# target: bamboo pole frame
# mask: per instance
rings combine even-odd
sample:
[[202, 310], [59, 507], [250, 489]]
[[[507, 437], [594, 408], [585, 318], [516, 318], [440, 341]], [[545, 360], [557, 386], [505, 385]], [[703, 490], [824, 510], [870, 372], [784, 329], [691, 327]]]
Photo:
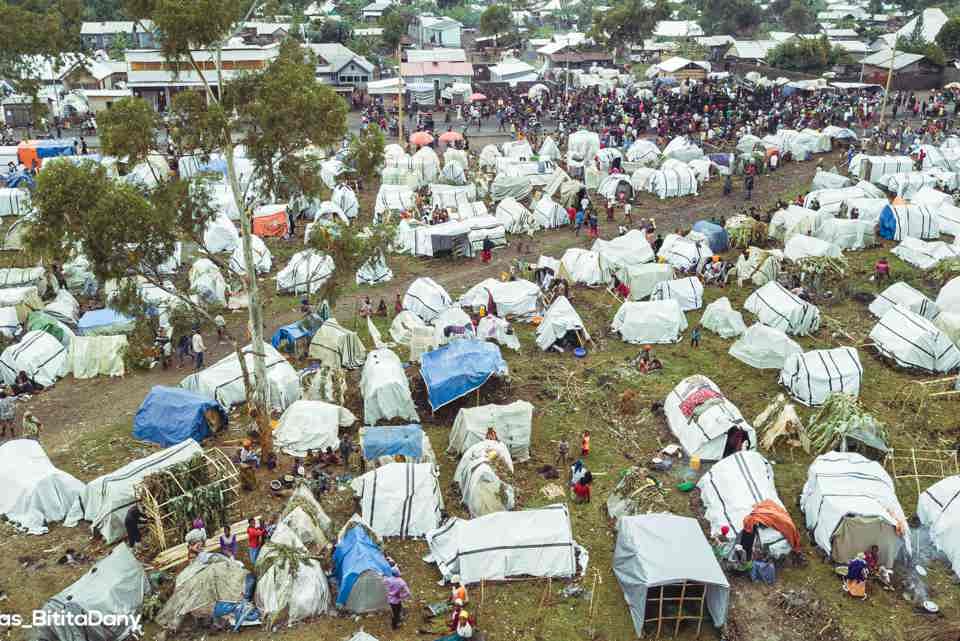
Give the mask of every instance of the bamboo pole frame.
[[[951, 475], [960, 474], [960, 458], [957, 450], [910, 448], [902, 450], [890, 449], [884, 461], [895, 480], [905, 480], [914, 482], [918, 496], [921, 492], [921, 479], [931, 479], [938, 481]], [[907, 469], [905, 474], [901, 465], [905, 465]]]
[[[647, 605], [648, 609], [653, 601], [656, 606], [656, 616], [647, 619], [645, 614], [644, 625], [656, 623], [655, 639], [663, 638], [664, 624], [673, 622], [673, 631], [671, 637], [676, 638], [679, 634], [681, 626], [685, 621], [695, 621], [697, 625], [695, 638], [699, 638], [702, 628], [705, 606], [706, 585], [698, 582], [685, 580], [680, 582], [655, 587], [657, 597], [653, 599], [647, 598]], [[664, 613], [664, 606], [670, 604], [675, 604], [677, 608], [675, 614]], [[666, 596], [666, 589], [680, 588], [679, 596], [672, 597]], [[688, 605], [695, 607], [696, 614], [687, 614], [684, 608]], [[696, 591], [696, 594], [688, 594], [688, 590]]]

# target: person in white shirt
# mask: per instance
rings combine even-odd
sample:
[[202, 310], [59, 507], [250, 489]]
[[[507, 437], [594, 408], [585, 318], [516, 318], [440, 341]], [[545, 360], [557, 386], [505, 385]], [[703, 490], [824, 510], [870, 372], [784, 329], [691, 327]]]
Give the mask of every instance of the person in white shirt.
[[204, 361], [204, 353], [206, 348], [201, 334], [200, 333], [199, 329], [195, 329], [192, 338], [192, 348], [195, 354], [195, 371], [202, 369]]

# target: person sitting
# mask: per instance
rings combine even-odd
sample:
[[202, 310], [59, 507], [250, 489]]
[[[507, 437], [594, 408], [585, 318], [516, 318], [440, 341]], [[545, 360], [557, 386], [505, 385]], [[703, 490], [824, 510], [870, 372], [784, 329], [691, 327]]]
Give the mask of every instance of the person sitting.
[[387, 317], [387, 307], [385, 299], [381, 298], [377, 308], [376, 315], [382, 317]]
[[589, 503], [591, 498], [592, 473], [585, 471], [578, 481], [573, 485], [574, 501], [581, 503]]
[[369, 296], [366, 296], [360, 306], [359, 311], [359, 315], [362, 317], [368, 317], [372, 315], [373, 308]]
[[332, 447], [328, 446], [324, 452], [322, 456], [322, 463], [325, 465], [340, 465], [340, 459], [337, 454], [333, 451]]
[[843, 590], [852, 596], [865, 600], [867, 598], [866, 591], [866, 579], [869, 573], [864, 553], [859, 553], [855, 559], [851, 560], [847, 567], [847, 573], [844, 579]]
[[254, 467], [259, 468], [260, 464], [260, 456], [256, 451], [252, 449], [252, 442], [248, 439], [244, 439], [239, 454], [239, 461], [241, 465], [251, 465]]
[[14, 395], [29, 394], [33, 394], [43, 389], [43, 387], [35, 382], [25, 371], [21, 370], [17, 375], [13, 384], [12, 387]]
[[613, 286], [614, 290], [621, 299], [626, 300], [629, 296], [630, 292], [630, 288], [624, 283], [615, 276], [613, 278]]
[[864, 559], [866, 563], [869, 574], [877, 578], [881, 583], [885, 589], [892, 589], [891, 581], [893, 572], [892, 570], [882, 565], [880, 561], [878, 545], [872, 545], [864, 554]]

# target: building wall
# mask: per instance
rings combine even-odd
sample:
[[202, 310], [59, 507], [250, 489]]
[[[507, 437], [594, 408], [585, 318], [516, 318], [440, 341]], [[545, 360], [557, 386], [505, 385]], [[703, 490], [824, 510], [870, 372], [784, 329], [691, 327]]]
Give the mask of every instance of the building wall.
[[[942, 69], [925, 65], [920, 61], [894, 72], [891, 82], [891, 89], [908, 90], [926, 90], [941, 87], [944, 81], [944, 75]], [[863, 82], [885, 85], [889, 70], [869, 65], [863, 65]]]

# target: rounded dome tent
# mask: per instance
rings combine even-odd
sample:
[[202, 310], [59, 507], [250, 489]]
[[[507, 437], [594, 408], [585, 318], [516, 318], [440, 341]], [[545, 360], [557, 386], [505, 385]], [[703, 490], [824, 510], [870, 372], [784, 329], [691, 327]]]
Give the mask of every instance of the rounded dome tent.
[[453, 301], [445, 289], [429, 277], [422, 277], [416, 279], [407, 290], [402, 300], [403, 309], [414, 313], [427, 323], [432, 322], [440, 313], [451, 305]]
[[704, 220], [699, 220], [692, 227], [692, 231], [702, 234], [706, 239], [711, 251], [717, 254], [725, 252], [729, 249], [729, 236], [726, 230], [723, 226]]
[[565, 209], [550, 198], [544, 195], [534, 206], [533, 214], [539, 225], [544, 229], [552, 229], [567, 225], [569, 221], [567, 213]]
[[914, 368], [933, 373], [947, 373], [960, 366], [960, 352], [947, 335], [942, 332], [929, 320], [905, 308], [894, 306], [884, 313], [869, 335], [880, 353], [894, 360], [897, 365], [908, 368]]
[[612, 276], [616, 275], [623, 280], [627, 271], [631, 268], [640, 266], [655, 259], [654, 252], [647, 241], [645, 233], [640, 230], [632, 229], [622, 236], [618, 236], [608, 241], [598, 238], [592, 246], [590, 251], [597, 254], [604, 282], [612, 282]]
[[333, 190], [331, 200], [341, 211], [346, 218], [351, 220], [357, 217], [359, 213], [359, 203], [355, 193], [347, 186], [343, 184], [338, 184]]
[[277, 278], [277, 292], [297, 294], [312, 294], [321, 290], [334, 271], [335, 267], [333, 257], [309, 249], [294, 254], [287, 265], [278, 273]]
[[623, 161], [623, 154], [619, 149], [608, 147], [599, 150], [596, 155], [597, 162], [600, 170], [604, 172], [608, 172], [617, 160]]
[[507, 447], [499, 441], [483, 440], [468, 448], [464, 453], [454, 473], [454, 481], [460, 490], [461, 501], [467, 508], [471, 517], [475, 518], [499, 511], [508, 511], [514, 508], [515, 489], [500, 479], [492, 464], [498, 460], [508, 472], [513, 472], [513, 462]]
[[723, 338], [732, 338], [743, 335], [746, 331], [746, 327], [740, 312], [733, 309], [728, 297], [722, 297], [707, 305], [701, 318], [700, 324], [705, 328], [717, 334]]
[[879, 318], [892, 308], [898, 306], [911, 311], [927, 319], [932, 320], [939, 314], [940, 310], [937, 304], [921, 292], [904, 282], [900, 281], [889, 286], [874, 299], [869, 306], [869, 311], [875, 316]]
[[560, 262], [575, 283], [591, 286], [598, 286], [604, 283], [605, 279], [601, 270], [598, 253], [578, 248], [570, 248], [565, 251]]
[[412, 312], [407, 310], [403, 310], [395, 316], [391, 324], [390, 330], [390, 334], [394, 341], [402, 345], [407, 345], [412, 337], [415, 328], [425, 328], [426, 324], [421, 318]]
[[[488, 306], [488, 301], [492, 298], [496, 306], [496, 315], [505, 318], [510, 317], [527, 318], [536, 315], [538, 309], [540, 292], [539, 287], [532, 282], [520, 279], [506, 282], [491, 278], [480, 282], [460, 297], [460, 304], [467, 307], [477, 308], [481, 306]], [[492, 313], [488, 307], [487, 314]]]
[[703, 306], [703, 285], [698, 277], [689, 277], [681, 279], [658, 282], [650, 295], [650, 301], [674, 300], [678, 302], [682, 311], [687, 311], [699, 309]]
[[34, 535], [44, 534], [48, 531], [47, 524], [64, 520], [73, 504], [81, 496], [85, 485], [71, 475], [55, 467], [38, 441], [31, 439], [14, 439], [0, 445], [0, 481], [4, 490], [0, 495], [0, 513], [10, 522]]
[[793, 335], [807, 335], [816, 331], [820, 325], [820, 314], [818, 308], [812, 304], [800, 298], [777, 282], [773, 281], [766, 284], [752, 293], [744, 303], [744, 309], [756, 315], [759, 321], [765, 325], [779, 329]]
[[599, 135], [594, 132], [581, 129], [573, 133], [568, 137], [567, 144], [567, 155], [568, 163], [573, 162], [588, 162], [593, 160], [601, 147], [600, 142]]
[[803, 350], [801, 346], [790, 338], [782, 330], [759, 323], [755, 323], [747, 329], [739, 339], [731, 345], [728, 353], [739, 361], [758, 369], [782, 369], [789, 356], [796, 354], [802, 354]]
[[537, 156], [542, 159], [558, 160], [563, 157], [557, 144], [551, 136], [546, 136], [541, 145]]
[[630, 200], [633, 198], [633, 186], [629, 178], [626, 174], [615, 174], [604, 177], [601, 181], [597, 189], [597, 193], [605, 199], [618, 201], [621, 193], [625, 199]]
[[640, 167], [634, 171], [630, 178], [631, 185], [635, 192], [649, 191], [653, 176], [657, 173], [657, 169], [646, 167]]
[[447, 163], [443, 168], [441, 172], [441, 178], [452, 185], [466, 185], [467, 179], [465, 169], [458, 163]]
[[816, 350], [788, 356], [780, 373], [779, 382], [787, 388], [793, 398], [807, 406], [818, 406], [823, 404], [832, 393], [840, 392], [856, 397], [859, 393], [863, 372], [857, 350], [851, 346], [826, 350]]
[[687, 322], [678, 302], [674, 300], [647, 302], [624, 302], [618, 310], [612, 322], [612, 330], [618, 333], [625, 342], [635, 344], [652, 343], [656, 344], [675, 343], [681, 339], [681, 334], [688, 327]]
[[216, 253], [232, 251], [240, 244], [240, 235], [235, 224], [229, 218], [226, 214], [220, 212], [208, 222], [203, 234], [203, 238], [204, 248], [211, 253]]
[[960, 515], [960, 501], [955, 500], [960, 496], [960, 474], [941, 479], [919, 495], [917, 506], [917, 515], [922, 525], [927, 528], [934, 546], [947, 557], [955, 574], [960, 575]]
[[439, 471], [433, 463], [390, 463], [366, 473], [351, 481], [350, 486], [360, 503], [362, 522], [380, 536], [419, 537], [440, 526], [443, 501], [439, 484]]
[[960, 312], [960, 277], [954, 277], [943, 286], [938, 293], [936, 300], [936, 307], [941, 311]]
[[905, 516], [897, 498], [894, 483], [881, 464], [856, 453], [830, 452], [816, 458], [808, 471], [808, 476], [800, 498], [800, 508], [804, 515], [807, 529], [811, 531], [816, 544], [836, 563], [846, 563], [875, 544], [879, 547], [879, 564], [892, 568], [907, 529]]
[[174, 632], [178, 630], [188, 615], [201, 619], [210, 619], [218, 602], [241, 603], [244, 599], [244, 589], [248, 571], [241, 563], [220, 555], [211, 555], [206, 563], [192, 563], [187, 566], [177, 575], [173, 591], [155, 618], [156, 623], [167, 632]]
[[645, 166], [656, 166], [659, 162], [661, 154], [659, 149], [654, 142], [644, 139], [638, 139], [632, 143], [627, 150], [625, 158], [628, 162], [635, 163]]
[[346, 329], [334, 318], [329, 318], [317, 329], [311, 340], [308, 353], [309, 359], [318, 361], [321, 366], [330, 367], [336, 369], [357, 369], [363, 365], [366, 355], [366, 351], [356, 332]]
[[253, 600], [262, 614], [275, 616], [285, 612], [288, 626], [303, 620], [326, 613], [330, 606], [331, 596], [324, 569], [319, 559], [312, 557], [307, 548], [291, 527], [281, 521], [263, 546], [255, 564], [258, 576]]
[[347, 173], [348, 170], [344, 163], [337, 159], [331, 159], [322, 162], [320, 171], [321, 179], [328, 188], [333, 189], [336, 185], [336, 179], [341, 175]]
[[[255, 235], [250, 235], [251, 246], [255, 268], [258, 275], [266, 274], [272, 269], [272, 255], [269, 249], [261, 238]], [[242, 276], [246, 274], [242, 243], [238, 244], [231, 254], [229, 265], [231, 270]]]
[[361, 389], [364, 405], [364, 425], [375, 425], [378, 421], [399, 418], [414, 422], [419, 420], [409, 387], [409, 381], [399, 358], [395, 353], [388, 349], [377, 349], [368, 353], [361, 375]]
[[722, 394], [718, 386], [706, 376], [695, 375], [682, 380], [664, 399], [664, 410], [669, 428], [679, 441], [687, 455], [711, 461], [719, 460], [735, 452], [739, 441], [733, 436], [737, 429], [746, 432], [748, 448], [756, 448], [756, 433], [740, 413], [737, 407]]
[[482, 148], [479, 158], [479, 165], [481, 169], [486, 168], [496, 168], [497, 164], [497, 159], [504, 156], [496, 144], [487, 144]]
[[412, 167], [414, 172], [423, 183], [432, 183], [436, 181], [439, 175], [440, 169], [440, 161], [435, 151], [428, 147], [422, 147], [412, 156]]
[[503, 226], [507, 233], [514, 234], [520, 234], [529, 231], [535, 231], [541, 227], [531, 212], [522, 204], [512, 197], [507, 197], [499, 202], [496, 209], [495, 216]]
[[696, 240], [680, 236], [676, 234], [669, 234], [665, 239], [657, 254], [657, 258], [662, 258], [674, 268], [681, 271], [689, 271], [698, 268], [702, 261], [711, 257], [714, 254], [705, 240]]
[[647, 191], [661, 199], [679, 197], [698, 194], [698, 183], [696, 175], [690, 167], [684, 165], [680, 167], [675, 166], [665, 169], [657, 170], [651, 174], [648, 182]]
[[786, 243], [784, 249], [784, 255], [787, 259], [795, 262], [810, 257], [827, 257], [838, 258], [842, 256], [841, 248], [832, 243], [809, 236], [797, 234], [791, 237]]
[[880, 213], [879, 224], [879, 236], [887, 240], [895, 240], [900, 241], [907, 238], [928, 239], [935, 239], [939, 237], [940, 233], [938, 217], [927, 207], [916, 205], [889, 205]]
[[226, 306], [226, 293], [227, 287], [225, 279], [215, 264], [207, 258], [201, 258], [196, 261], [189, 272], [190, 291], [197, 296], [208, 305]]
[[69, 373], [70, 363], [68, 349], [49, 333], [39, 330], [35, 330], [25, 333], [19, 342], [6, 348], [0, 356], [0, 375], [5, 385], [13, 385], [19, 372], [24, 370], [32, 380], [46, 387], [53, 385], [58, 379]]
[[671, 140], [663, 150], [662, 154], [664, 158], [678, 160], [683, 162], [687, 162], [704, 156], [703, 150], [686, 136], [679, 136]]
[[[246, 396], [242, 373], [237, 354], [234, 352], [206, 368], [187, 377], [181, 381], [180, 387], [211, 398], [228, 408], [246, 401]], [[264, 355], [270, 396], [270, 407], [282, 410], [300, 397], [300, 382], [296, 371], [283, 355], [268, 343], [263, 343], [261, 350]], [[253, 343], [244, 347], [242, 351], [248, 372], [254, 377], [253, 354]]]

